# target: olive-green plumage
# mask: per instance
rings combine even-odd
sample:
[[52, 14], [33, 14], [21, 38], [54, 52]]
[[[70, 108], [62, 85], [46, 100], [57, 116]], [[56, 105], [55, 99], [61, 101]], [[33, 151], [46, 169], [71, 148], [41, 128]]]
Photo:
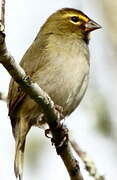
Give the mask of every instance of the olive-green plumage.
[[[47, 20], [38, 33], [36, 38], [30, 47], [26, 52], [22, 59], [20, 64], [26, 72], [34, 81], [38, 83], [41, 88], [48, 93], [54, 102], [56, 104], [62, 107], [64, 116], [69, 116], [79, 104], [86, 90], [88, 84], [89, 70], [89, 51], [88, 47], [89, 35], [90, 31], [100, 28], [100, 26], [93, 21], [80, 11], [74, 9], [66, 8], [58, 11], [51, 15]], [[32, 125], [41, 126], [44, 121], [44, 117], [42, 108], [20, 89], [19, 85], [13, 80], [11, 80], [8, 98], [9, 114], [16, 143], [16, 150], [15, 161], [14, 165], [16, 177], [20, 177], [18, 178], [21, 179], [23, 170], [23, 163], [25, 142], [26, 136]]]

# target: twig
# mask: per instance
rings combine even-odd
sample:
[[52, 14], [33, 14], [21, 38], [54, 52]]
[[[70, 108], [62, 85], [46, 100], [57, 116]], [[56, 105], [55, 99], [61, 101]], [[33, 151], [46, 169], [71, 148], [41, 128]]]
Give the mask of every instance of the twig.
[[[63, 161], [67, 169], [70, 176], [71, 180], [83, 180], [83, 178], [81, 174], [78, 162], [75, 159], [71, 151], [69, 143], [68, 138], [65, 138], [64, 141], [62, 141], [63, 139], [61, 138], [67, 137], [66, 128], [60, 124], [60, 116], [59, 111], [58, 113], [54, 107], [54, 104], [50, 97], [48, 96], [46, 92], [45, 92], [39, 87], [37, 83], [32, 82], [32, 81], [26, 74], [22, 68], [17, 64], [12, 56], [8, 53], [5, 42], [4, 25], [4, 6], [2, 6], [1, 13], [2, 15], [0, 16], [1, 18], [0, 35], [0, 62], [6, 69], [9, 73], [21, 87], [23, 91], [24, 91], [40, 105], [43, 107], [44, 112], [46, 116], [46, 120], [51, 130], [53, 138], [53, 141], [55, 145], [58, 154], [59, 154]], [[2, 4], [4, 5], [4, 0], [2, 0]], [[60, 141], [64, 143], [61, 144]]]
[[73, 138], [70, 134], [70, 140], [71, 146], [72, 146], [74, 150], [78, 155], [84, 163], [85, 165], [86, 170], [88, 171], [90, 176], [91, 176], [96, 180], [105, 180], [104, 176], [103, 176], [99, 174], [94, 162], [93, 161], [86, 152], [83, 151], [78, 144]]
[[0, 20], [3, 25], [5, 25], [5, 0], [0, 0]]

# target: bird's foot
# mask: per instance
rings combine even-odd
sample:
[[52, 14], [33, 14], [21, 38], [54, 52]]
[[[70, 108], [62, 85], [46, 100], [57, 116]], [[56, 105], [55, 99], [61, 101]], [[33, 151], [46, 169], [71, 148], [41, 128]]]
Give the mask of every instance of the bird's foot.
[[52, 145], [54, 144], [56, 148], [58, 155], [59, 153], [62, 149], [63, 146], [67, 146], [66, 145], [68, 142], [68, 130], [65, 125], [61, 124], [61, 126], [56, 128], [55, 131], [53, 138], [51, 139]]
[[61, 124], [58, 124], [60, 125], [54, 128], [56, 129], [52, 130], [54, 132], [51, 132], [51, 129], [46, 129], [45, 131], [45, 135], [47, 138], [51, 138], [52, 145], [55, 145], [58, 155], [63, 146], [65, 146], [68, 141], [68, 130], [65, 125]]

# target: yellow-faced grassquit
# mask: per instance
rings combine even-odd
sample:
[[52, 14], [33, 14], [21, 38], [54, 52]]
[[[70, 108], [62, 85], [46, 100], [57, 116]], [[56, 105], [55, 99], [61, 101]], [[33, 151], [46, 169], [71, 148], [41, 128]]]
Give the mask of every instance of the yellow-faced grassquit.
[[[90, 32], [101, 27], [82, 12], [78, 10], [69, 8], [65, 8], [59, 10], [51, 15], [44, 24], [41, 28], [35, 39], [32, 44], [26, 52], [21, 61], [20, 64], [27, 74], [31, 77], [33, 81], [37, 82], [42, 89], [47, 92], [54, 102], [56, 104], [63, 108], [63, 115], [67, 116], [72, 113], [79, 104], [84, 95], [87, 88], [89, 76], [89, 68], [90, 64], [89, 55], [89, 48], [88, 48]], [[14, 166], [15, 172], [16, 177], [22, 178], [23, 166], [24, 152], [26, 136], [32, 125], [40, 125], [44, 123], [44, 116], [42, 107], [40, 106], [24, 92], [20, 88], [18, 84], [12, 79], [10, 84], [8, 98], [9, 114], [11, 121], [13, 133], [16, 143], [16, 150]]]

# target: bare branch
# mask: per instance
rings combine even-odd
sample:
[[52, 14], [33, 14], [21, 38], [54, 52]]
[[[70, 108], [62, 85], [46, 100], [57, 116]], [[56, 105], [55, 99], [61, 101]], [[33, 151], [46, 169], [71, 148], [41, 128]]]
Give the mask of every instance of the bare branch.
[[105, 180], [104, 176], [103, 176], [99, 174], [94, 162], [93, 161], [86, 152], [84, 152], [73, 138], [74, 137], [70, 136], [70, 140], [71, 146], [72, 146], [74, 150], [78, 155], [84, 163], [85, 165], [86, 170], [88, 171], [90, 176], [91, 176], [96, 180]]
[[68, 135], [66, 132], [66, 128], [60, 124], [60, 115], [58, 111], [54, 108], [54, 103], [48, 95], [39, 87], [37, 83], [32, 82], [32, 81], [26, 74], [22, 68], [17, 64], [12, 56], [8, 53], [5, 42], [4, 25], [4, 8], [5, 2], [6, 1], [2, 0], [1, 13], [1, 17], [0, 15], [1, 20], [0, 31], [0, 62], [6, 69], [9, 73], [21, 87], [23, 91], [24, 91], [40, 105], [43, 107], [44, 112], [46, 116], [46, 120], [49, 126], [52, 133], [53, 139], [57, 152], [61, 157], [67, 169], [70, 176], [71, 180], [83, 180], [83, 178], [80, 171], [79, 165], [76, 159], [74, 158], [70, 148], [68, 137]]
[[0, 20], [3, 25], [5, 24], [5, 0], [0, 0]]

